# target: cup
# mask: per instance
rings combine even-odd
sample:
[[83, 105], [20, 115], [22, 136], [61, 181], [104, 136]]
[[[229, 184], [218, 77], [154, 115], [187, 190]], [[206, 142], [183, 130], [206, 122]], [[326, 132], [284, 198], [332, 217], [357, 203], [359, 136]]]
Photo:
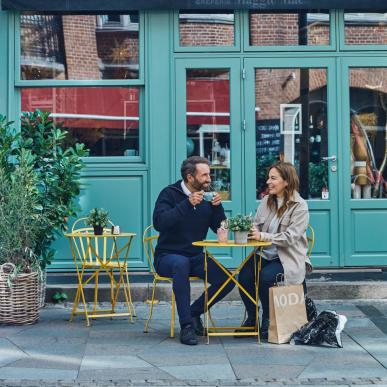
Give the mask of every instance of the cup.
[[215, 196], [215, 192], [204, 192], [203, 197], [204, 200], [208, 202], [211, 202], [214, 198]]
[[217, 239], [219, 243], [227, 243], [228, 241], [228, 231], [227, 229], [219, 228], [217, 230]]
[[113, 227], [112, 225], [112, 234], [115, 235], [119, 235], [120, 233], [120, 227], [118, 225], [114, 225]]

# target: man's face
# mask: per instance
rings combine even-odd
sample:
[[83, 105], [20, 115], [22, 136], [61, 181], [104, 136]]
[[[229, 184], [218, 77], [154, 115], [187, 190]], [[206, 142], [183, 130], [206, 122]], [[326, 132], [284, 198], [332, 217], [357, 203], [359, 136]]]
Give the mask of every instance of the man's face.
[[202, 163], [198, 164], [196, 164], [196, 171], [194, 175], [189, 175], [187, 176], [188, 182], [195, 190], [199, 191], [203, 190], [205, 191], [209, 189], [209, 186], [211, 182], [210, 171], [209, 165]]

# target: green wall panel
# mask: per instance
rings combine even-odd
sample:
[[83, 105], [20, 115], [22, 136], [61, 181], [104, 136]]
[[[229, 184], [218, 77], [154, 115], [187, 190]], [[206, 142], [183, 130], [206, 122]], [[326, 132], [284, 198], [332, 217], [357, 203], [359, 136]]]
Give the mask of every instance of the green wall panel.
[[383, 255], [387, 257], [387, 210], [371, 211], [373, 210], [354, 210], [352, 213], [352, 232], [353, 238], [352, 253], [354, 254], [369, 253], [370, 255], [377, 254]]
[[[146, 196], [147, 187], [146, 178], [146, 174], [143, 172], [136, 174], [132, 172], [129, 176], [101, 176], [85, 177], [83, 180], [84, 186], [80, 199], [80, 203], [82, 210], [78, 217], [85, 216], [92, 207], [102, 207], [107, 210], [113, 223], [120, 225], [121, 231], [126, 232], [133, 232], [137, 234], [133, 241], [129, 257], [129, 263], [130, 269], [143, 269], [147, 270], [148, 266], [143, 253], [142, 242], [142, 233], [147, 224], [145, 223], [148, 216], [148, 212]], [[62, 238], [56, 242], [55, 247], [57, 251], [56, 257], [49, 269], [55, 271], [73, 268], [73, 264], [69, 249], [69, 245], [65, 238]], [[70, 228], [73, 221], [70, 221]]]
[[8, 97], [8, 85], [9, 87], [8, 78], [8, 53], [9, 49], [8, 44], [8, 13], [0, 11], [0, 114], [8, 115], [8, 103], [7, 105]]

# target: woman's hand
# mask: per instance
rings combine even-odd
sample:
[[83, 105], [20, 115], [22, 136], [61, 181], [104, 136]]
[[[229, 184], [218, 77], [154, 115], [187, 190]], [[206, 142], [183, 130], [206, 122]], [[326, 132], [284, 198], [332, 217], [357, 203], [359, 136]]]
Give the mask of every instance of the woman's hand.
[[260, 241], [260, 233], [255, 225], [253, 225], [250, 231], [249, 238], [249, 239], [253, 239], [259, 241]]

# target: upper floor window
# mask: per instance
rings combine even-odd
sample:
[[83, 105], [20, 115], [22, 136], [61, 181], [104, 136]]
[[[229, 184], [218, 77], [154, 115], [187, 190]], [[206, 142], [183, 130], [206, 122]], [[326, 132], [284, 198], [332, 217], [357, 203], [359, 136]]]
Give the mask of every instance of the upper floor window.
[[54, 15], [22, 13], [20, 17], [20, 78], [24, 80], [72, 80], [135, 79], [139, 78], [139, 19], [138, 12], [131, 12], [124, 15], [117, 14], [101, 15], [70, 15], [52, 14]]
[[179, 16], [179, 33], [180, 45], [181, 47], [208, 46], [234, 46], [235, 38], [235, 16], [233, 12], [219, 11], [220, 12], [210, 11], [213, 13], [208, 13], [196, 11], [180, 11]]
[[387, 13], [351, 13], [347, 12], [344, 14], [345, 32], [345, 44], [350, 45], [387, 45]]
[[250, 46], [326, 46], [330, 44], [330, 16], [329, 11], [317, 12], [312, 11], [308, 12], [265, 13], [252, 11], [249, 16], [250, 25], [249, 30]]

